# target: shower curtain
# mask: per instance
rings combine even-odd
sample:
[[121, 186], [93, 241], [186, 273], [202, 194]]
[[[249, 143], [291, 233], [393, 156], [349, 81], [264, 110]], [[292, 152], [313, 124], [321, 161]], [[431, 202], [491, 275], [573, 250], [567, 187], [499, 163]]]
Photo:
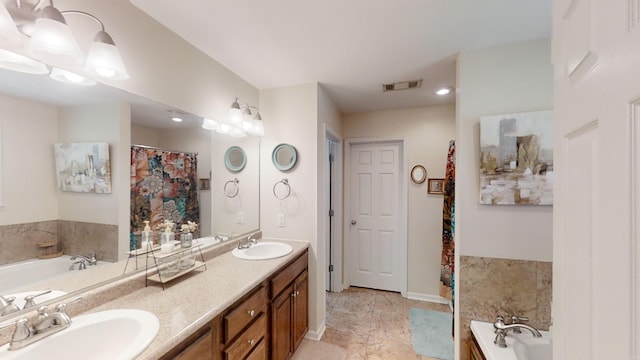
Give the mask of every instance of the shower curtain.
[[[143, 230], [145, 220], [149, 220], [152, 229], [157, 231], [157, 226], [166, 219], [177, 224], [177, 228], [188, 221], [199, 223], [199, 209], [197, 189], [197, 153], [176, 152], [140, 146], [131, 146], [131, 207], [130, 230], [132, 236], [131, 247], [135, 250], [134, 234]], [[195, 230], [194, 237], [199, 237], [199, 230]]]
[[455, 226], [455, 209], [454, 205], [455, 185], [455, 141], [451, 139], [449, 146], [444, 184], [443, 221], [442, 252], [441, 259], [440, 295], [445, 298], [451, 301], [452, 307], [454, 307], [454, 275], [455, 265], [454, 250], [455, 244], [454, 240]]

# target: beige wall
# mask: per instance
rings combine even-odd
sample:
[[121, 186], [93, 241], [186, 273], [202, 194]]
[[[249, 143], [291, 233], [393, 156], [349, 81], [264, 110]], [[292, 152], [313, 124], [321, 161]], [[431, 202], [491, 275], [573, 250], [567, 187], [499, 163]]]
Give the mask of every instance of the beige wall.
[[[436, 106], [430, 107], [405, 109], [346, 115], [342, 121], [342, 133], [345, 138], [368, 137], [401, 137], [405, 139], [405, 152], [409, 169], [404, 169], [408, 173], [413, 166], [419, 164], [425, 167], [429, 178], [444, 178], [446, 162], [449, 141], [455, 139], [455, 106]], [[408, 202], [407, 206], [408, 230], [408, 297], [431, 299], [439, 297], [440, 258], [441, 254], [443, 195], [427, 195], [427, 182], [418, 185], [410, 182], [408, 188]]]
[[52, 106], [15, 97], [0, 94], [0, 142], [2, 154], [0, 160], [2, 170], [0, 182], [2, 189], [2, 202], [4, 206], [0, 206], [0, 225], [16, 224], [40, 221], [56, 220], [58, 216], [58, 204], [53, 146], [57, 142], [58, 130], [57, 125], [58, 109]]
[[[547, 38], [523, 43], [511, 44], [461, 53], [458, 58], [457, 89], [458, 87], [456, 130], [457, 145], [456, 162], [456, 262], [460, 265], [459, 256], [527, 260], [547, 262], [552, 261], [552, 206], [501, 206], [479, 205], [479, 124], [480, 116], [553, 109], [553, 71], [550, 58], [550, 43]], [[473, 301], [473, 294], [462, 294], [456, 289], [456, 305], [464, 308], [467, 301]], [[456, 311], [456, 340], [465, 337], [460, 320], [460, 313]], [[455, 271], [461, 278], [456, 280], [456, 286], [464, 282], [465, 268], [460, 266]], [[508, 282], [501, 282], [496, 292], [505, 291]], [[465, 352], [457, 341], [455, 353]], [[503, 309], [513, 304], [500, 304]]]

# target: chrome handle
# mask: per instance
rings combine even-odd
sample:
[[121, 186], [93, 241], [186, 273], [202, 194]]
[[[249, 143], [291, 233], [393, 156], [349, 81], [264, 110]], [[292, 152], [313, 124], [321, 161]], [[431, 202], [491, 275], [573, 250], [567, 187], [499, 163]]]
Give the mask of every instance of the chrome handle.
[[352, 220], [351, 223], [351, 225], [356, 225], [357, 223], [357, 221], [356, 220]]
[[253, 317], [255, 315], [255, 311], [253, 310], [249, 310], [251, 311], [248, 311], [249, 316]]
[[299, 294], [299, 291], [296, 291], [296, 296], [300, 295]]
[[291, 292], [291, 297], [296, 297], [297, 296], [295, 292], [293, 292], [292, 294]]
[[247, 342], [251, 345], [249, 346], [253, 346], [255, 342], [253, 339], [252, 339]]

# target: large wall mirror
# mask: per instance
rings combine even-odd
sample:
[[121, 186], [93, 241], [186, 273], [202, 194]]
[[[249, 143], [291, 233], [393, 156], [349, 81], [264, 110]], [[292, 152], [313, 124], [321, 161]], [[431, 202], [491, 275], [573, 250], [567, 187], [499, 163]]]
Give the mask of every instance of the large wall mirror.
[[[66, 255], [86, 254], [88, 249], [95, 250], [99, 263], [104, 256], [114, 261], [126, 259], [124, 243], [128, 245], [130, 239], [121, 239], [135, 224], [130, 224], [130, 146], [134, 144], [155, 148], [197, 153], [197, 175], [199, 179], [208, 179], [209, 188], [198, 191], [200, 210], [200, 236], [224, 234], [243, 234], [260, 229], [259, 208], [259, 165], [260, 139], [255, 137], [233, 138], [202, 129], [200, 117], [100, 84], [92, 87], [78, 87], [53, 81], [46, 76], [24, 74], [0, 69], [0, 118], [3, 128], [1, 143], [3, 147], [3, 160], [2, 164], [4, 204], [0, 209], [0, 239], [4, 250], [0, 254], [0, 266], [32, 259], [43, 250], [35, 245], [50, 240], [51, 233], [79, 224], [94, 224], [93, 235], [83, 240], [83, 244], [65, 244], [62, 248]], [[109, 142], [113, 193], [107, 194], [68, 193], [59, 191], [56, 184], [54, 144], [60, 142]], [[237, 146], [245, 150], [246, 164], [240, 173], [233, 174], [225, 167], [224, 154], [230, 146]], [[234, 176], [240, 179], [240, 194], [233, 203], [226, 201], [223, 192], [223, 184]], [[75, 281], [65, 289], [70, 292], [94, 286], [95, 282]], [[11, 243], [16, 233], [34, 231], [34, 235], [18, 244]], [[104, 276], [98, 281], [108, 281], [123, 275], [121, 268], [114, 272], [104, 271]], [[169, 119], [176, 114], [184, 120], [179, 124]], [[0, 295], [8, 294], [0, 289]]]

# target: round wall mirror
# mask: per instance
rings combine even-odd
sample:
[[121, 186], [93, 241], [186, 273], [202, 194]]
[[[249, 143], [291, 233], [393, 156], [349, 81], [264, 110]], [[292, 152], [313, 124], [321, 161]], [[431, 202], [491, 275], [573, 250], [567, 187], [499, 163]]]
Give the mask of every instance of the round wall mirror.
[[296, 149], [292, 145], [286, 144], [280, 144], [274, 148], [272, 155], [272, 161], [274, 165], [278, 170], [285, 171], [292, 169], [295, 165], [297, 160], [297, 153]]
[[410, 175], [411, 175], [411, 179], [414, 183], [419, 184], [423, 183], [426, 179], [427, 174], [426, 170], [423, 166], [419, 165], [417, 165], [412, 168]]
[[238, 172], [242, 170], [245, 166], [247, 161], [245, 153], [243, 149], [237, 146], [229, 147], [225, 153], [225, 159], [224, 157], [225, 164], [228, 170], [232, 172]]

